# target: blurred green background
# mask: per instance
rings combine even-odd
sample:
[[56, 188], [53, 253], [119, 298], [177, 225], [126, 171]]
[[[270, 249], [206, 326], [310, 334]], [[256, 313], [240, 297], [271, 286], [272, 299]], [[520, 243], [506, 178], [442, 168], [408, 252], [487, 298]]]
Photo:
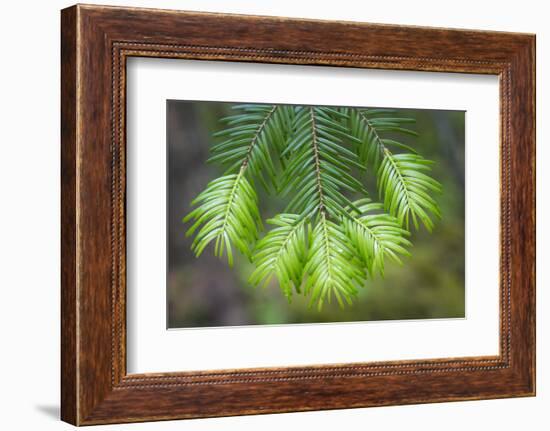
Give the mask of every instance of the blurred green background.
[[[325, 305], [320, 313], [315, 306], [308, 308], [308, 298], [295, 294], [292, 303], [288, 303], [275, 281], [265, 288], [255, 288], [246, 282], [254, 267], [243, 256], [239, 256], [231, 269], [226, 261], [215, 258], [210, 247], [197, 259], [189, 249], [193, 238], [186, 238], [185, 233], [189, 225], [182, 223], [182, 219], [190, 210], [190, 202], [210, 181], [223, 173], [223, 169], [215, 165], [206, 164], [213, 133], [221, 128], [220, 118], [229, 114], [232, 104], [216, 102], [193, 102], [169, 100], [167, 104], [167, 130], [168, 196], [167, 221], [168, 249], [167, 286], [168, 328], [240, 325], [304, 323], [464, 317], [465, 310], [464, 159], [465, 113], [461, 111], [399, 109], [399, 116], [415, 118], [417, 123], [411, 126], [421, 135], [417, 138], [399, 137], [403, 142], [416, 148], [421, 155], [434, 161], [433, 176], [443, 185], [443, 193], [435, 197], [442, 209], [442, 220], [438, 221], [432, 235], [423, 229], [412, 231], [412, 257], [403, 259], [403, 265], [387, 262], [385, 278], [379, 276], [367, 282], [352, 305], [342, 309], [335, 303]], [[274, 215], [284, 208], [284, 202], [276, 197], [267, 195], [258, 187], [261, 213], [265, 219]], [[375, 180], [367, 176], [364, 181], [373, 198], [377, 197]]]

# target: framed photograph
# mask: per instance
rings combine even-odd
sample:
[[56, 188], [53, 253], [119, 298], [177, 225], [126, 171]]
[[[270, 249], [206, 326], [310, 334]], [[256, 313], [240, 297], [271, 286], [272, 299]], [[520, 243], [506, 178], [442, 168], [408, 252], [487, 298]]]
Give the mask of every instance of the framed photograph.
[[62, 10], [62, 113], [62, 420], [82, 425], [528, 396], [535, 395], [535, 35], [82, 5]]

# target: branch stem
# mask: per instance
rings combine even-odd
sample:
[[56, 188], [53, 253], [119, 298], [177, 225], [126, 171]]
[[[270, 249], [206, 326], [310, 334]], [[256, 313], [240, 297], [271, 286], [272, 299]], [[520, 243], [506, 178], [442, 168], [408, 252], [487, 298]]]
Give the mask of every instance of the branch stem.
[[326, 214], [326, 209], [324, 201], [324, 197], [323, 188], [321, 180], [321, 175], [320, 158], [318, 144], [317, 139], [316, 124], [314, 112], [314, 108], [310, 108], [311, 121], [312, 131], [312, 146], [314, 159], [314, 163], [316, 174], [316, 181], [318, 190], [319, 198], [319, 210], [322, 214]]

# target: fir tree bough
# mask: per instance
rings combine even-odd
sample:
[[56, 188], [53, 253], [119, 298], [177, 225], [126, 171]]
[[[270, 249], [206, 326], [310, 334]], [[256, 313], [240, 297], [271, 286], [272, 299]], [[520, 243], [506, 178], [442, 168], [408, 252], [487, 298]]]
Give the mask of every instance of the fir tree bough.
[[[395, 137], [417, 134], [406, 126], [415, 120], [398, 117], [394, 111], [385, 109], [347, 108], [277, 105], [240, 104], [232, 106], [236, 113], [221, 120], [225, 127], [213, 135], [220, 141], [212, 147], [209, 162], [227, 166], [224, 175], [212, 181], [192, 202], [196, 207], [184, 218], [184, 222], [193, 222], [186, 235], [195, 235], [191, 248], [197, 257], [212, 243], [215, 255], [221, 258], [226, 254], [229, 265], [234, 263], [234, 249], [247, 256], [256, 266], [249, 280], [252, 285], [267, 285], [274, 277], [289, 302], [294, 294], [306, 295], [320, 307], [334, 298], [340, 305], [350, 304], [368, 278], [384, 273], [385, 259], [401, 262], [400, 256], [409, 256], [411, 226], [418, 229], [421, 223], [429, 232], [434, 228], [434, 218], [441, 218], [441, 213], [433, 195], [441, 191], [441, 185], [429, 175], [432, 163]], [[259, 209], [256, 182], [268, 191], [287, 197], [287, 206], [283, 212], [266, 221], [273, 228], [260, 238], [263, 225]], [[379, 202], [373, 200], [364, 186], [364, 175], [375, 175]]]

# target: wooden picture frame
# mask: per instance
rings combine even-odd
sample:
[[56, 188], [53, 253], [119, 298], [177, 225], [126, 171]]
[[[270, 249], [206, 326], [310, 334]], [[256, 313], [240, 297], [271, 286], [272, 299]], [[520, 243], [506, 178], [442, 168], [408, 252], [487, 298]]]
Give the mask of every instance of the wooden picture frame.
[[[62, 235], [61, 416], [64, 421], [80, 425], [360, 407], [525, 396], [535, 395], [535, 35], [491, 32], [187, 12], [79, 5], [62, 10], [61, 42], [62, 202]], [[500, 354], [495, 356], [238, 370], [142, 374], [126, 374], [125, 152], [125, 64], [133, 56], [312, 65], [401, 70], [454, 72], [498, 75], [500, 79], [501, 218], [500, 230]]]

